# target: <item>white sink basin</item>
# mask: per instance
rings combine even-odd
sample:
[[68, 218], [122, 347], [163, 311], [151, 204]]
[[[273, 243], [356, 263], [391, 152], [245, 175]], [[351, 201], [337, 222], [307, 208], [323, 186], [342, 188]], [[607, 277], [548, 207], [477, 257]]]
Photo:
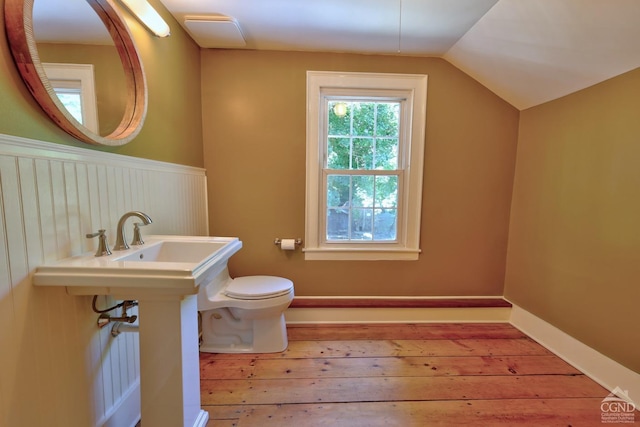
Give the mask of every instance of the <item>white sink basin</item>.
[[32, 284], [40, 286], [65, 286], [68, 293], [78, 295], [111, 295], [123, 299], [139, 299], [141, 294], [182, 295], [196, 294], [201, 283], [210, 281], [226, 267], [228, 259], [243, 246], [238, 238], [183, 236], [150, 236], [145, 238], [146, 244], [123, 251], [114, 251], [111, 256], [95, 257], [93, 252], [61, 260], [55, 263], [37, 267]]
[[124, 254], [118, 253], [115, 255], [122, 255], [113, 259], [113, 261], [159, 262], [166, 263], [199, 263], [230, 243], [226, 241], [184, 241], [162, 240], [151, 244], [147, 243], [133, 252]]

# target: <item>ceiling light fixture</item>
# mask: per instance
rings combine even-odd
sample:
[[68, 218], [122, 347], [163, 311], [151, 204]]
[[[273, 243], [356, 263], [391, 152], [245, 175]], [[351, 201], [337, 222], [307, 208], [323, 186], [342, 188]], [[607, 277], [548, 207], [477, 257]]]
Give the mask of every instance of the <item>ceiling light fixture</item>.
[[149, 4], [147, 0], [120, 0], [139, 21], [149, 30], [158, 37], [166, 37], [170, 35], [170, 27], [153, 7]]

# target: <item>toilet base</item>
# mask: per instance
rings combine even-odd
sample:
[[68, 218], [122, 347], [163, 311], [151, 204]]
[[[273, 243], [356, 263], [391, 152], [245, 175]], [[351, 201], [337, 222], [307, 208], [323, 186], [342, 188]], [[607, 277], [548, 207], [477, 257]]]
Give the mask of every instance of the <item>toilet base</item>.
[[267, 318], [262, 318], [250, 320], [236, 320], [228, 309], [222, 308], [202, 311], [202, 340], [200, 346], [200, 352], [211, 353], [275, 353], [285, 351], [288, 345], [288, 339], [284, 314]]

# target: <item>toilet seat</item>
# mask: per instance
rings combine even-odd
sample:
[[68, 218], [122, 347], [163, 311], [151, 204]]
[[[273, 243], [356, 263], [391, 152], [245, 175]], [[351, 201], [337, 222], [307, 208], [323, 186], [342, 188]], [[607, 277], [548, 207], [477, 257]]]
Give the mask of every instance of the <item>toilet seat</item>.
[[231, 281], [224, 291], [224, 295], [230, 298], [245, 300], [257, 300], [273, 298], [287, 294], [292, 291], [293, 285], [292, 281], [280, 277], [268, 276], [247, 276], [245, 277], [239, 277]]

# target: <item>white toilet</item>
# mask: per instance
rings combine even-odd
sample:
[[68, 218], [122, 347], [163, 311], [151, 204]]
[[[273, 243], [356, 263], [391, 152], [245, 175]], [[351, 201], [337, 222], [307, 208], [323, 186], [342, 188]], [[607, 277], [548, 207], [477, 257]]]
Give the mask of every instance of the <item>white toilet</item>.
[[269, 353], [285, 351], [288, 344], [284, 312], [293, 300], [294, 290], [292, 281], [284, 278], [271, 276], [250, 276], [231, 279], [226, 267], [212, 282], [200, 286], [198, 297], [198, 310], [201, 316], [202, 337], [199, 351], [211, 353]]

